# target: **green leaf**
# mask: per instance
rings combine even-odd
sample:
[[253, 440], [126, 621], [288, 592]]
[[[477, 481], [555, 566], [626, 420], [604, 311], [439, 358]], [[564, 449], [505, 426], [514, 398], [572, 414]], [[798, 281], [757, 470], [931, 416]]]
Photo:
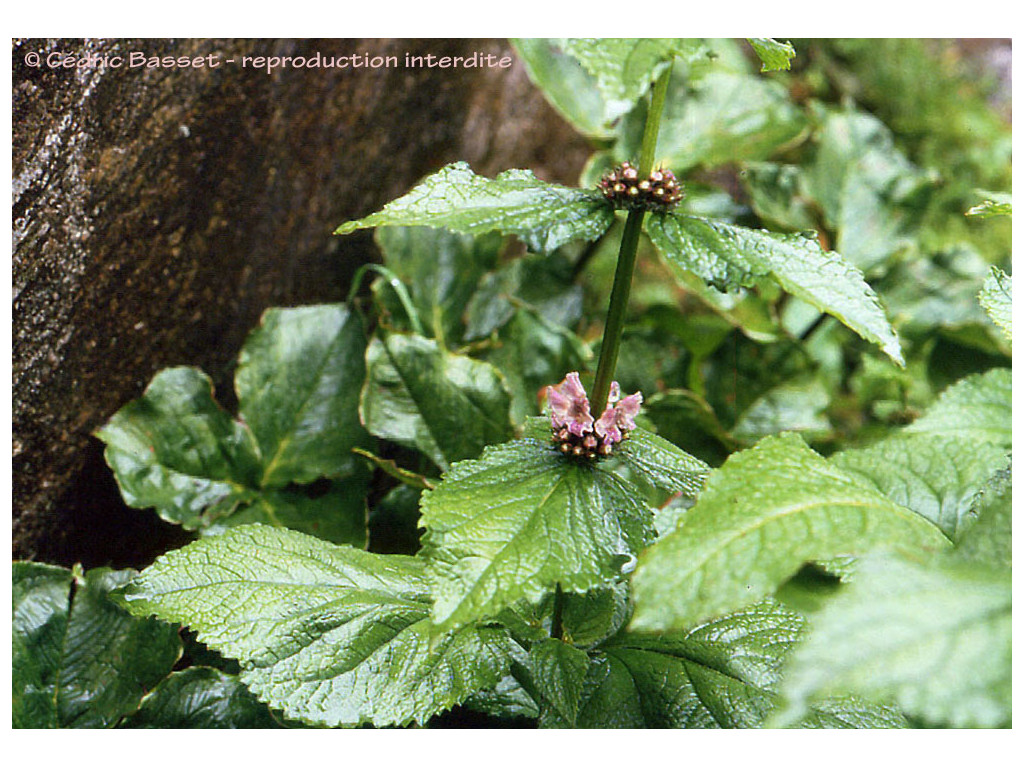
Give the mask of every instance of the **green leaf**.
[[426, 179], [406, 195], [390, 203], [378, 213], [341, 225], [334, 233], [341, 235], [365, 228], [388, 226], [418, 226], [441, 227], [456, 232], [476, 235], [494, 231], [517, 236], [536, 252], [548, 253], [573, 240], [594, 240], [604, 233], [614, 221], [614, 212], [598, 192], [569, 188], [544, 182], [526, 170], [509, 170], [492, 180], [474, 174], [466, 163], [458, 162], [446, 166]]
[[805, 375], [790, 379], [774, 387], [759, 397], [743, 411], [730, 431], [731, 435], [738, 440], [752, 443], [765, 436], [785, 431], [800, 431], [810, 439], [828, 434], [832, 426], [825, 412], [829, 405], [831, 394], [819, 375]]
[[716, 466], [724, 460], [730, 451], [739, 447], [718, 420], [717, 416], [707, 401], [695, 393], [681, 389], [670, 389], [656, 394], [644, 402], [644, 413], [657, 427], [658, 434], [689, 453], [707, 459]]
[[914, 551], [944, 549], [949, 543], [934, 525], [888, 499], [869, 486], [841, 471], [809, 449], [796, 434], [765, 438], [752, 449], [735, 454], [713, 474], [695, 506], [684, 515], [677, 528], [641, 555], [633, 580], [636, 608], [631, 626], [638, 631], [688, 627], [703, 619], [722, 614], [773, 592], [806, 562], [860, 554], [887, 547]]
[[495, 615], [520, 600], [535, 602], [559, 583], [566, 592], [584, 592], [620, 577], [623, 565], [652, 537], [651, 512], [643, 501], [641, 491], [625, 482], [616, 472], [622, 468], [621, 460], [576, 461], [559, 453], [549, 439], [531, 437], [487, 449], [481, 459], [454, 464], [436, 488], [422, 495], [423, 555], [430, 561], [435, 600], [433, 618], [441, 627], [451, 627]]
[[635, 482], [642, 482], [670, 494], [680, 494], [687, 499], [695, 498], [702, 490], [709, 473], [709, 467], [703, 462], [691, 456], [661, 437], [642, 429], [635, 429], [616, 449], [624, 468]]
[[[796, 139], [805, 128], [806, 118], [792, 102], [782, 84], [751, 75], [713, 71], [696, 81], [680, 78], [673, 79], [659, 129], [658, 160], [678, 174], [697, 166], [708, 168], [742, 161], [768, 159], [782, 146]], [[639, 154], [647, 108], [642, 105], [623, 121], [615, 153], [620, 160], [634, 158]]]
[[978, 495], [961, 529], [956, 545], [955, 557], [993, 566], [1003, 565], [1009, 568], [1012, 564], [1012, 494], [1011, 471], [1009, 467], [994, 475]]
[[888, 321], [876, 295], [857, 268], [847, 262], [837, 253], [823, 251], [816, 239], [800, 234], [785, 235], [675, 214], [655, 214], [647, 220], [647, 231], [655, 245], [673, 269], [694, 273], [706, 281], [721, 286], [754, 285], [758, 277], [771, 278], [785, 290], [821, 311], [832, 315], [865, 339], [877, 345], [892, 359], [902, 366], [903, 358], [898, 338]]
[[1009, 449], [1012, 441], [1011, 416], [1012, 375], [1010, 370], [1005, 368], [994, 368], [984, 373], [971, 375], [961, 380], [944, 391], [935, 403], [917, 420], [905, 428], [907, 432], [943, 435], [964, 441], [988, 442]]
[[376, 231], [375, 238], [382, 252], [385, 265], [408, 284], [413, 303], [419, 315], [432, 331], [432, 337], [450, 346], [450, 341], [459, 341], [463, 336], [462, 315], [480, 280], [486, 272], [494, 268], [503, 239], [495, 233], [478, 238], [425, 227], [384, 227]]
[[796, 55], [796, 51], [790, 42], [783, 43], [770, 38], [747, 38], [748, 41], [762, 62], [761, 72], [787, 70], [791, 69], [791, 61]]
[[466, 308], [467, 327], [464, 339], [470, 340], [488, 336], [508, 323], [519, 309], [531, 309], [554, 325], [567, 328], [574, 326], [581, 318], [583, 311], [583, 288], [574, 283], [572, 264], [560, 254], [545, 256], [528, 254], [505, 265], [484, 277]]
[[[961, 243], [935, 254], [931, 258], [903, 260], [879, 280], [876, 286], [895, 324], [903, 335], [924, 337], [933, 336], [937, 328], [945, 331], [947, 336], [977, 329], [979, 336], [999, 336], [978, 301], [978, 295], [990, 270], [989, 262], [970, 246]], [[983, 351], [1000, 354], [1001, 337], [980, 346]]]
[[13, 687], [12, 714], [14, 728], [109, 728], [136, 708], [145, 693], [167, 675], [182, 652], [176, 628], [152, 619], [136, 619], [109, 601], [108, 593], [128, 582], [133, 572], [95, 569], [84, 574], [38, 563], [14, 562], [13, 567], [12, 681]]
[[365, 372], [365, 336], [359, 317], [342, 304], [269, 310], [262, 317], [260, 326], [250, 334], [239, 355], [235, 379], [240, 415], [255, 436], [263, 459], [259, 487], [281, 487], [289, 483], [308, 483], [320, 477], [340, 477], [351, 472], [355, 464], [350, 449], [365, 443], [366, 435], [358, 419], [357, 403]]
[[672, 66], [673, 56], [678, 52], [685, 58], [697, 57], [704, 49], [701, 41], [692, 39], [650, 38], [568, 38], [561, 41], [561, 46], [564, 51], [578, 60], [585, 70], [591, 74], [605, 103], [605, 120], [613, 120], [628, 112], [647, 91], [664, 69]]
[[254, 497], [251, 503], [222, 518], [206, 517], [210, 524], [201, 532], [205, 535], [216, 535], [234, 526], [258, 523], [300, 531], [337, 544], [348, 544], [365, 549], [368, 540], [366, 496], [369, 488], [370, 472], [360, 468], [345, 479], [305, 486], [291, 486], [287, 488], [267, 490]]
[[478, 456], [486, 445], [503, 441], [512, 436], [512, 427], [509, 414], [511, 398], [499, 373], [490, 364], [446, 352], [435, 341], [414, 335], [392, 334], [382, 340], [374, 339], [367, 351], [367, 378], [360, 404], [360, 415], [368, 430], [375, 435], [421, 451], [444, 470], [454, 461]]
[[[533, 645], [530, 650], [527, 664], [533, 688], [543, 702], [545, 710], [551, 709], [556, 720], [567, 723], [569, 727], [575, 727], [584, 680], [589, 666], [589, 659], [585, 652], [557, 639], [550, 638]], [[541, 727], [550, 716], [542, 710]]]
[[1012, 216], [1012, 196], [1009, 194], [986, 192], [988, 199], [983, 202], [970, 208], [965, 215], [985, 219], [1000, 216]]
[[422, 560], [396, 555], [378, 555], [330, 544], [297, 532], [257, 525], [239, 527], [164, 555], [134, 581], [124, 595], [131, 612], [141, 615], [150, 613], [189, 625], [205, 644], [242, 664], [241, 679], [259, 698], [293, 718], [332, 726], [371, 723], [377, 726], [422, 723], [431, 716], [458, 703], [473, 692], [495, 685], [507, 670], [506, 635], [500, 629], [470, 627], [438, 637], [429, 620], [431, 598]]
[[905, 712], [930, 724], [957, 727], [993, 727], [1010, 724], [1011, 596], [1009, 570], [998, 574], [980, 566], [952, 563], [925, 565], [891, 558], [865, 559], [858, 566], [856, 579], [815, 616], [806, 642], [796, 649], [781, 689], [790, 702], [777, 720], [781, 723], [800, 716], [811, 702], [826, 696], [852, 693], [876, 699], [891, 698]]
[[[768, 600], [682, 633], [649, 636], [622, 634], [605, 643], [595, 654], [583, 684], [575, 721], [550, 719], [547, 725], [595, 728], [757, 728], [776, 703], [775, 692], [783, 659], [804, 625], [800, 616]], [[839, 700], [826, 703], [800, 724], [806, 727], [905, 727], [904, 721], [896, 712], [858, 702]]]
[[550, 321], [531, 309], [523, 308], [516, 311], [511, 320], [500, 332], [498, 345], [485, 358], [502, 372], [512, 393], [512, 421], [518, 425], [528, 417], [538, 415], [540, 394], [548, 383], [562, 379], [567, 371], [582, 369], [592, 356], [584, 342], [569, 330]]
[[836, 235], [835, 246], [852, 264], [865, 271], [870, 271], [901, 249], [915, 244], [908, 214], [900, 206], [931, 182], [928, 176], [910, 162], [896, 147], [891, 131], [874, 116], [860, 112], [828, 114], [818, 135], [815, 159], [802, 176], [804, 196], [816, 201], [824, 214], [826, 224]]
[[609, 110], [597, 86], [595, 78], [581, 66], [579, 60], [563, 52], [554, 40], [538, 38], [514, 38], [511, 43], [525, 66], [526, 71], [533, 83], [540, 89], [551, 104], [578, 132], [595, 139], [608, 139], [615, 133], [610, 126], [616, 117]]
[[848, 450], [834, 455], [830, 461], [841, 470], [870, 484], [895, 503], [913, 510], [935, 524], [954, 542], [959, 537], [976, 495], [995, 472], [1006, 465], [1006, 452], [995, 445], [928, 433], [896, 433], [866, 448]]
[[144, 698], [138, 711], [126, 720], [121, 726], [126, 728], [221, 729], [270, 729], [283, 727], [265, 704], [261, 702], [234, 676], [209, 667], [191, 667], [170, 675]]
[[801, 170], [800, 166], [767, 162], [747, 162], [740, 175], [750, 199], [751, 206], [760, 219], [773, 229], [784, 230], [808, 230], [816, 227], [816, 218], [810, 202], [801, 195]]
[[214, 400], [212, 383], [205, 374], [194, 368], [181, 367], [166, 369], [158, 373], [140, 398], [123, 407], [95, 434], [107, 444], [105, 458], [115, 475], [125, 503], [136, 508], [155, 507], [162, 518], [192, 531], [205, 526], [204, 509], [216, 517], [251, 499], [251, 490], [260, 474], [256, 444], [251, 432], [219, 407]]
[[978, 298], [985, 310], [991, 318], [1004, 332], [1008, 340], [1012, 338], [1012, 278], [997, 267], [992, 267], [990, 274]]

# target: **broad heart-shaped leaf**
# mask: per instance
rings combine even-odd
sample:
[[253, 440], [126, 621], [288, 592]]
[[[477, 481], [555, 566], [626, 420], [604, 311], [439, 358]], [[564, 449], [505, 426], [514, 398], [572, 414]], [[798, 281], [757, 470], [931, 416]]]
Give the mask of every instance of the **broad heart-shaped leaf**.
[[993, 321], [1002, 329], [1008, 339], [1012, 339], [1012, 278], [997, 267], [992, 267], [990, 275], [986, 281], [979, 296], [980, 302]]
[[476, 235], [494, 231], [517, 236], [534, 251], [548, 253], [566, 243], [576, 240], [591, 241], [602, 235], [615, 220], [613, 209], [597, 191], [570, 188], [543, 182], [527, 170], [512, 170], [501, 173], [493, 180], [474, 174], [467, 163], [457, 162], [445, 167], [427, 178], [405, 196], [390, 203], [378, 213], [341, 225], [334, 233], [341, 235], [365, 228], [388, 226], [418, 226], [441, 227], [456, 232]]
[[1011, 446], [1012, 430], [1011, 409], [1012, 375], [1010, 368], [994, 368], [984, 373], [970, 375], [950, 386], [922, 416], [905, 428], [905, 432], [943, 435], [966, 441], [990, 442], [1008, 450]]
[[784, 70], [789, 70], [791, 65], [791, 59], [796, 56], [796, 51], [790, 42], [783, 43], [770, 38], [747, 38], [748, 41], [762, 62], [761, 72]]
[[163, 556], [139, 576], [125, 592], [125, 603], [136, 615], [152, 614], [190, 626], [204, 644], [241, 663], [241, 679], [259, 698], [291, 718], [333, 726], [369, 723], [381, 726], [419, 722], [462, 701], [468, 694], [495, 685], [507, 670], [507, 634], [498, 628], [470, 627], [438, 637], [429, 623], [430, 594], [422, 560], [396, 555], [379, 555], [328, 543], [294, 531], [255, 525], [234, 528], [220, 536], [205, 538]]
[[936, 526], [913, 512], [892, 502], [871, 486], [843, 472], [809, 449], [796, 434], [765, 438], [753, 448], [733, 455], [713, 474], [695, 506], [684, 515], [675, 530], [642, 554], [633, 580], [636, 609], [631, 627], [644, 631], [688, 627], [769, 594], [797, 572], [805, 562], [859, 554], [885, 548], [914, 551], [945, 549], [949, 543]]
[[483, 275], [495, 266], [502, 239], [496, 232], [477, 238], [428, 227], [382, 227], [375, 232], [375, 239], [382, 252], [385, 265], [408, 284], [413, 304], [426, 328], [430, 328], [432, 336], [448, 346], [463, 339], [462, 316]]
[[201, 516], [207, 509], [218, 515], [248, 501], [261, 473], [255, 440], [246, 426], [236, 422], [214, 402], [212, 382], [204, 373], [195, 368], [179, 367], [162, 370], [156, 375], [141, 397], [122, 408], [95, 434], [107, 444], [105, 458], [115, 475], [125, 503], [138, 508], [155, 507], [162, 518], [193, 531], [205, 525]]
[[433, 620], [443, 628], [492, 616], [520, 600], [535, 602], [558, 584], [567, 592], [583, 592], [612, 582], [643, 546], [653, 539], [652, 512], [645, 502], [645, 491], [636, 479], [677, 492], [695, 492], [701, 485], [707, 467], [657, 438], [636, 429], [611, 458], [580, 462], [560, 454], [548, 437], [535, 437], [540, 419], [533, 419], [524, 439], [488, 448], [481, 459], [454, 464], [437, 487], [422, 496], [423, 554], [429, 561], [435, 598]]
[[979, 565], [948, 562], [925, 565], [893, 558], [868, 558], [858, 564], [856, 579], [814, 616], [808, 638], [794, 653], [782, 689], [790, 703], [777, 720], [783, 723], [801, 715], [811, 701], [834, 694], [853, 694], [894, 700], [903, 711], [930, 724], [957, 727], [993, 727], [1009, 724], [1011, 684], [1011, 583], [1009, 570], [995, 571]]
[[367, 351], [367, 378], [360, 404], [360, 415], [368, 430], [375, 435], [421, 451], [444, 470], [454, 461], [478, 456], [486, 445], [503, 441], [513, 435], [509, 413], [511, 397], [500, 374], [491, 364], [444, 351], [435, 341], [416, 335], [390, 334], [382, 340], [374, 339]]
[[282, 727], [282, 723], [275, 718], [267, 706], [261, 702], [234, 676], [209, 667], [194, 666], [171, 674], [143, 699], [138, 711], [131, 715], [121, 726], [125, 728], [172, 728], [269, 729]]
[[[774, 707], [780, 667], [804, 624], [800, 616], [769, 599], [688, 631], [650, 637], [623, 633], [605, 643], [594, 652], [582, 683], [571, 687], [582, 690], [579, 701], [549, 711], [540, 725], [550, 727], [619, 728], [757, 728]], [[894, 710], [840, 698], [819, 706], [799, 725], [812, 728], [905, 727], [907, 722]], [[563, 672], [555, 678], [573, 680], [579, 674], [572, 665], [563, 663]], [[567, 710], [575, 716], [573, 720], [559, 714]], [[548, 657], [549, 664], [562, 660]]]
[[261, 454], [260, 488], [281, 487], [290, 483], [309, 483], [321, 477], [339, 477], [351, 472], [356, 463], [350, 449], [365, 442], [366, 434], [358, 420], [358, 399], [365, 373], [365, 336], [359, 316], [341, 304], [266, 310], [259, 327], [250, 334], [239, 355], [235, 383], [239, 404], [239, 414], [256, 438]]
[[176, 628], [152, 619], [141, 619], [131, 616], [108, 599], [109, 592], [127, 582], [133, 572], [96, 569], [83, 574], [58, 567], [28, 562], [16, 562], [13, 566], [12, 682], [13, 686], [12, 712], [14, 728], [109, 728], [136, 708], [145, 693], [169, 673], [182, 651]]
[[929, 433], [896, 433], [866, 448], [848, 450], [831, 456], [830, 461], [845, 472], [869, 483], [894, 502], [915, 511], [935, 524], [954, 542], [959, 537], [976, 495], [996, 472], [1007, 465], [1006, 451], [996, 445]]
[[[197, 369], [181, 367], [159, 372], [141, 398], [123, 407], [96, 435], [107, 444], [106, 460], [114, 472], [125, 502], [137, 508], [155, 507], [160, 516], [189, 530], [212, 533], [243, 521], [292, 526], [342, 543], [365, 544], [366, 509], [361, 502], [368, 479], [363, 463], [350, 450], [369, 439], [358, 418], [358, 395], [364, 379], [365, 340], [360, 322], [343, 304], [268, 310], [260, 327], [251, 334], [240, 356], [236, 382], [243, 422], [234, 419], [214, 402], [211, 379]], [[307, 485], [324, 476], [331, 480], [329, 491]]]
[[868, 341], [876, 344], [897, 364], [904, 365], [898, 338], [887, 319], [876, 295], [859, 270], [836, 253], [823, 251], [816, 239], [802, 234], [786, 235], [676, 214], [657, 214], [649, 217], [646, 226], [653, 242], [672, 268], [692, 272], [708, 282], [723, 286], [753, 285], [758, 278], [770, 278], [785, 290], [823, 312], [830, 314]]

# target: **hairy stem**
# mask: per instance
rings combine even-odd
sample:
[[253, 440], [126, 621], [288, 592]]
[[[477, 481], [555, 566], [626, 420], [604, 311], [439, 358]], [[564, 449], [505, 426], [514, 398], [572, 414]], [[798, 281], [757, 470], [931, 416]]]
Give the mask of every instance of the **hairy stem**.
[[[592, 413], [597, 417], [605, 410], [618, 356], [622, 333], [625, 323], [632, 278], [645, 211], [635, 210], [629, 212], [623, 232], [602, 342], [601, 351], [592, 391], [589, 398]], [[646, 178], [653, 170], [658, 134], [671, 71], [670, 65], [659, 77], [654, 86], [642, 140], [638, 172], [640, 178]]]

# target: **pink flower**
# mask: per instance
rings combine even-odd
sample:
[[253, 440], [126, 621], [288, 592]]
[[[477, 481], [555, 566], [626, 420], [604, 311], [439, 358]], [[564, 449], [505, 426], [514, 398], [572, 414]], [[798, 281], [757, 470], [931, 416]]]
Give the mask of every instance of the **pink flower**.
[[590, 411], [588, 399], [577, 372], [570, 372], [559, 385], [547, 389], [548, 399], [552, 417], [552, 427], [557, 430], [562, 427], [567, 427], [572, 434], [582, 437], [584, 433], [592, 431], [594, 421]]
[[636, 426], [634, 419], [639, 412], [643, 398], [639, 392], [621, 399], [621, 391], [618, 382], [611, 382], [607, 407], [596, 422], [590, 413], [590, 404], [577, 372], [570, 372], [559, 385], [547, 388], [548, 402], [551, 410], [552, 428], [563, 452], [592, 458], [598, 454], [608, 455], [611, 446], [623, 440]]

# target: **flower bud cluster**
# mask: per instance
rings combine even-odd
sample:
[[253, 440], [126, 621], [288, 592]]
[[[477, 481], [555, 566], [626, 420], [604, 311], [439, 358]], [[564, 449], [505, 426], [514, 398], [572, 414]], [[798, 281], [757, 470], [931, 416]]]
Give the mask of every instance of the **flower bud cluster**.
[[643, 398], [640, 392], [620, 399], [620, 388], [618, 382], [612, 382], [607, 406], [601, 416], [595, 420], [591, 414], [589, 400], [576, 372], [570, 372], [559, 385], [547, 389], [548, 402], [551, 414], [553, 441], [564, 454], [589, 459], [610, 455], [615, 444], [628, 437], [629, 431], [636, 428], [634, 418], [639, 412]]
[[665, 210], [672, 207], [682, 199], [684, 192], [672, 171], [665, 169], [654, 170], [647, 179], [640, 179], [638, 170], [630, 162], [624, 162], [604, 175], [598, 183], [598, 187], [605, 197], [618, 208], [652, 210]]

